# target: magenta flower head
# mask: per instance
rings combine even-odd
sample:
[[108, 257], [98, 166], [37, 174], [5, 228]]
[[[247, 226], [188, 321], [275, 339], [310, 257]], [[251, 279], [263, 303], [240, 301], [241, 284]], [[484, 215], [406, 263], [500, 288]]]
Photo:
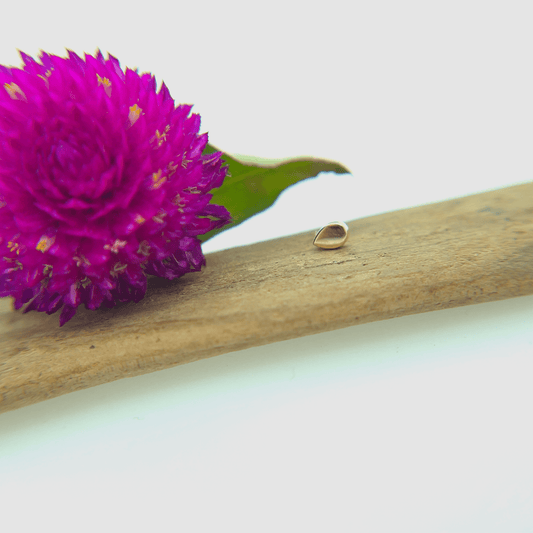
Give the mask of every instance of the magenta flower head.
[[67, 59], [40, 52], [40, 63], [22, 52], [23, 69], [0, 67], [0, 297], [14, 296], [14, 307], [53, 313], [61, 309], [60, 326], [71, 319], [80, 303], [90, 309], [115, 306], [117, 302], [138, 301], [145, 295], [148, 274], [173, 279], [191, 271], [198, 271], [205, 262], [198, 236], [228, 223], [231, 216], [224, 207], [211, 204], [210, 190], [222, 184], [227, 171], [219, 153], [203, 155], [208, 139], [206, 134], [199, 134], [200, 116], [192, 113], [189, 105], [176, 106], [165, 84], [157, 93], [155, 77], [129, 69], [122, 70], [117, 59], [110, 55], [105, 60], [100, 51], [83, 59], [69, 51]]

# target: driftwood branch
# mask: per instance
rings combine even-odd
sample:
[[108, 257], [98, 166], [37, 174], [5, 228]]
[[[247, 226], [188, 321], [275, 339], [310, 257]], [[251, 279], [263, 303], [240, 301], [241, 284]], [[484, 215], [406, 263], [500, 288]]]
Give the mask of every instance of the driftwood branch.
[[207, 255], [207, 267], [202, 271], [171, 282], [151, 278], [146, 298], [140, 303], [93, 311], [80, 309], [75, 317], [62, 328], [58, 328], [58, 316], [32, 312], [25, 315], [12, 309], [10, 299], [0, 299], [0, 413], [60, 395], [122, 378], [143, 374], [227, 352], [377, 320], [465, 305], [533, 294], [533, 184], [525, 184], [449, 201], [374, 216], [349, 223], [350, 237], [345, 246], [336, 250], [321, 250], [312, 245], [314, 231]]

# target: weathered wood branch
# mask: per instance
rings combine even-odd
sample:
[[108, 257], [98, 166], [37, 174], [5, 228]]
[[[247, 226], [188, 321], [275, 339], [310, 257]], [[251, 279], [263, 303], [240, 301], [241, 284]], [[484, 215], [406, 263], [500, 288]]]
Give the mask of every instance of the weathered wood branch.
[[80, 309], [75, 317], [60, 329], [57, 316], [33, 312], [26, 314], [12, 310], [10, 299], [0, 300], [0, 412], [14, 409], [67, 393], [126, 377], [134, 376], [228, 352], [367, 322], [459, 306], [533, 294], [533, 184], [525, 184], [462, 198], [365, 218], [349, 223], [350, 237], [345, 246], [336, 250], [321, 250], [312, 245], [314, 233], [310, 232], [207, 255], [206, 269], [171, 282], [151, 278], [146, 298], [140, 303], [93, 311]]

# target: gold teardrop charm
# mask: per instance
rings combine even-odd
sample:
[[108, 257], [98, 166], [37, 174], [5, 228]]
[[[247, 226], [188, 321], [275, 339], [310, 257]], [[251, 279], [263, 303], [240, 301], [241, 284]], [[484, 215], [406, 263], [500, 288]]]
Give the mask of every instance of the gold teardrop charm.
[[336, 222], [331, 222], [319, 229], [316, 233], [313, 243], [317, 247], [325, 249], [335, 249], [344, 245], [348, 237], [348, 227], [343, 221], [334, 221]]

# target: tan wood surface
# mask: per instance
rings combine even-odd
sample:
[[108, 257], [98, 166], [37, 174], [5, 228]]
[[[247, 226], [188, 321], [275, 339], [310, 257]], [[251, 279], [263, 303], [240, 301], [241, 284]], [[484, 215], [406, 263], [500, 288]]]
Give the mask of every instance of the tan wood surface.
[[18, 408], [67, 393], [126, 377], [134, 376], [228, 352], [367, 322], [459, 306], [533, 294], [533, 183], [507, 188], [444, 202], [369, 217], [349, 223], [350, 236], [344, 247], [336, 250], [323, 250], [312, 246], [314, 231], [207, 255], [205, 270], [171, 282], [152, 278], [145, 298], [140, 304], [124, 304], [112, 309], [90, 311], [80, 308], [76, 316], [60, 329], [57, 315], [48, 316], [42, 313], [13, 311], [10, 299], [0, 299], [0, 412]]

